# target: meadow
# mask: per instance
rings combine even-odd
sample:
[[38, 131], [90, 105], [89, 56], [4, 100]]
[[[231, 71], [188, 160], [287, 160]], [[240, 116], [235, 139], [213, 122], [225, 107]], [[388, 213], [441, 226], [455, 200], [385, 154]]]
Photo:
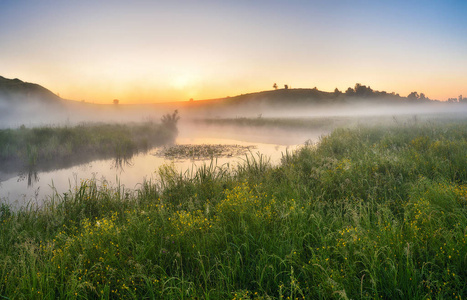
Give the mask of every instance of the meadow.
[[467, 122], [458, 120], [452, 122], [422, 121], [410, 121], [382, 125], [362, 125], [351, 128], [338, 128], [315, 144], [306, 144], [294, 153], [285, 153], [280, 165], [274, 166], [261, 153], [248, 155], [240, 166], [208, 164], [190, 172], [179, 173], [170, 165], [163, 165], [157, 170], [160, 180], [142, 183], [138, 190], [126, 190], [118, 186], [108, 186], [105, 181], [86, 180], [67, 193], [51, 195], [42, 207], [31, 205], [15, 212], [5, 203], [0, 208], [0, 298], [9, 299], [327, 299], [466, 299], [467, 292]]

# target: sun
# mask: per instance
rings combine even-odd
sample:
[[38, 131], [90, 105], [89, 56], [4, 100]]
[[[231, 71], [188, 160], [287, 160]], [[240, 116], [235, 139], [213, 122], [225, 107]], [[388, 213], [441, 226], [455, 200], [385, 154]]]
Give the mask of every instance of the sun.
[[178, 74], [174, 76], [173, 77], [170, 81], [170, 85], [174, 88], [180, 90], [186, 89], [191, 87], [195, 84], [196, 78], [197, 77], [192, 74], [186, 73], [181, 73], [183, 74]]

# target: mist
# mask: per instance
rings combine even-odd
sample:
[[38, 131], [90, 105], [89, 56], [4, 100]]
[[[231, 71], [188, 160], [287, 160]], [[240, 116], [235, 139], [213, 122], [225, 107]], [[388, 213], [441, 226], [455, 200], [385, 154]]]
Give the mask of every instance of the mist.
[[[228, 129], [235, 136], [241, 135], [264, 139], [265, 134], [273, 136], [291, 136], [289, 131], [280, 126], [276, 129], [268, 125], [269, 131], [259, 131], [255, 126], [244, 130], [240, 133], [230, 126], [204, 122], [202, 120], [214, 120], [246, 118], [251, 119], [301, 119], [350, 118], [364, 122], [381, 117], [414, 116], [430, 116], [434, 118], [441, 115], [450, 115], [454, 118], [462, 117], [467, 115], [467, 105], [460, 103], [449, 103], [433, 101], [419, 103], [407, 102], [383, 102], [378, 99], [356, 99], [350, 103], [346, 102], [316, 103], [303, 103], [285, 98], [272, 102], [267, 98], [260, 98], [253, 101], [231, 101], [227, 98], [222, 101], [197, 101], [156, 104], [137, 104], [133, 105], [117, 104], [105, 105], [63, 100], [57, 103], [44, 103], [37, 99], [30, 99], [26, 102], [0, 101], [0, 128], [17, 128], [21, 126], [31, 127], [46, 126], [73, 126], [84, 123], [119, 123], [142, 122], [159, 122], [163, 115], [177, 110], [181, 116], [180, 125], [180, 133], [189, 132], [189, 134], [211, 134], [216, 131], [215, 127], [221, 127], [224, 132]], [[294, 136], [298, 128], [294, 128]]]

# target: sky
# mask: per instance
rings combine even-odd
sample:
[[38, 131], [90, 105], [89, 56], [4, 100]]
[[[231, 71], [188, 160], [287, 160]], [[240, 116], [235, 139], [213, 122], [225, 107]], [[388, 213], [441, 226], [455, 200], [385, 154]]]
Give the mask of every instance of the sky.
[[122, 104], [211, 99], [273, 89], [274, 82], [281, 87], [286, 83], [292, 88], [317, 88], [324, 91], [343, 90], [360, 83], [380, 91], [395, 92], [405, 96], [414, 91], [425, 94], [428, 98], [442, 100], [462, 94], [467, 98], [467, 1], [336, 0], [308, 1], [293, 0], [169, 1], [119, 1], [0, 0], [0, 76], [37, 83], [66, 99], [99, 103], [109, 103], [118, 98]]

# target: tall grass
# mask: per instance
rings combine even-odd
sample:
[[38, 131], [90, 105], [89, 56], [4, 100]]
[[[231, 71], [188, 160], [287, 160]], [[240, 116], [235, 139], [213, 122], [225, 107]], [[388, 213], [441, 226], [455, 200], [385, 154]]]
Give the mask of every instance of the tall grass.
[[452, 124], [415, 124], [338, 129], [315, 145], [307, 145], [295, 153], [286, 155], [281, 165], [272, 167], [260, 154], [249, 156], [240, 167], [207, 165], [191, 172], [181, 174], [168, 164], [158, 171], [161, 179], [156, 182], [144, 182], [137, 191], [128, 191], [93, 181], [84, 181], [69, 193], [51, 195], [44, 208], [29, 207], [13, 213], [5, 204], [0, 207], [0, 296], [13, 299], [29, 298], [178, 299], [389, 299], [461, 299], [467, 297], [467, 123]]

